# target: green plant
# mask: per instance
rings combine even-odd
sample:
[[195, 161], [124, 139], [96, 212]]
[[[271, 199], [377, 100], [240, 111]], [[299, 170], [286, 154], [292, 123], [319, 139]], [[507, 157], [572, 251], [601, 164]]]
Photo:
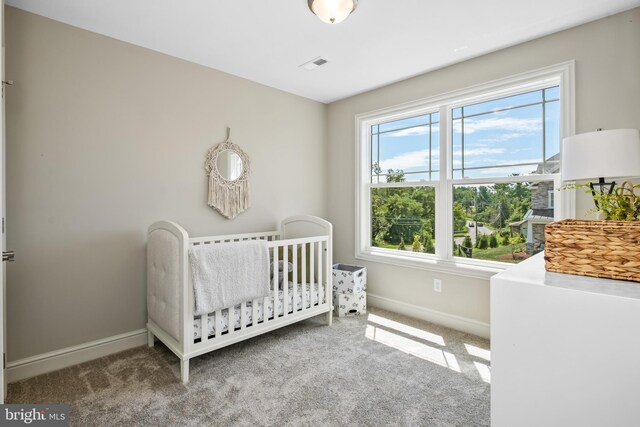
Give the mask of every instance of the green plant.
[[400, 243], [398, 247], [398, 250], [406, 250], [405, 241], [404, 243], [404, 238], [401, 237]]
[[487, 236], [488, 235], [483, 234], [478, 237], [477, 246], [478, 249], [487, 249], [489, 245], [489, 240]]
[[416, 234], [415, 236], [414, 234], [414, 238], [412, 246], [412, 251], [415, 252], [421, 252], [422, 250], [422, 245], [420, 241], [420, 236]]
[[489, 238], [489, 247], [494, 248], [498, 247], [498, 243], [496, 235], [495, 234], [491, 234]]
[[510, 229], [509, 228], [505, 228], [499, 232], [499, 237], [500, 235], [501, 239], [498, 239], [498, 243], [502, 245], [503, 246], [508, 246], [511, 235]]
[[471, 248], [473, 245], [473, 243], [470, 236], [468, 234], [466, 237], [465, 235], [462, 245], [463, 246], [467, 248]]
[[640, 215], [640, 198], [635, 198], [635, 189], [640, 188], [640, 184], [633, 185], [626, 180], [621, 186], [614, 190], [611, 194], [607, 193], [596, 194], [594, 198], [598, 203], [600, 211], [604, 212], [605, 219], [624, 221], [636, 221]]
[[435, 246], [433, 240], [430, 236], [426, 236], [424, 242], [423, 248], [423, 252], [428, 253], [435, 253]]
[[[625, 181], [621, 186], [615, 189], [612, 193], [605, 192], [599, 193], [597, 192], [592, 196], [598, 207], [588, 212], [602, 212], [604, 219], [622, 221], [636, 221], [640, 216], [640, 197], [637, 197], [635, 193], [636, 189], [640, 188], [640, 184], [633, 185], [630, 181]], [[560, 189], [584, 189], [585, 193], [592, 194], [590, 186], [583, 184], [569, 184]]]

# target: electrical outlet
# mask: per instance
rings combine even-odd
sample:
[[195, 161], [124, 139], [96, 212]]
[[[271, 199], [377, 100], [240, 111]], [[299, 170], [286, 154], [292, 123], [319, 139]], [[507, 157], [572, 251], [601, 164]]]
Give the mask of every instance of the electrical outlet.
[[442, 280], [438, 279], [434, 279], [433, 283], [434, 287], [434, 291], [437, 292], [441, 292], [442, 290]]

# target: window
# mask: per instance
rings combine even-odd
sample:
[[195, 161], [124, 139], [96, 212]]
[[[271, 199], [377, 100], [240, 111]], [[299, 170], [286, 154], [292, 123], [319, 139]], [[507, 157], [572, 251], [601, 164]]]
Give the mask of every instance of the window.
[[413, 252], [434, 254], [435, 208], [435, 189], [431, 182], [439, 180], [439, 113], [433, 112], [403, 119], [371, 125], [371, 176], [370, 199], [371, 221], [371, 246], [404, 251], [408, 248]]
[[572, 62], [520, 76], [443, 96], [357, 117], [358, 141], [357, 216], [356, 254], [358, 258], [422, 267], [449, 270], [461, 267], [477, 271], [480, 276], [529, 257], [544, 248], [544, 225], [569, 213], [555, 207], [556, 190], [560, 182], [560, 140], [572, 132]]

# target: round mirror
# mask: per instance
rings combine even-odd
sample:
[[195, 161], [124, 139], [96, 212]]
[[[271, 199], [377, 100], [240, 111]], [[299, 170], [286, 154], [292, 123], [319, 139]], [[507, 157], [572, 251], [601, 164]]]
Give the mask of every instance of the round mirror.
[[219, 174], [227, 181], [236, 181], [242, 174], [244, 166], [241, 158], [234, 150], [226, 149], [219, 153], [216, 163]]

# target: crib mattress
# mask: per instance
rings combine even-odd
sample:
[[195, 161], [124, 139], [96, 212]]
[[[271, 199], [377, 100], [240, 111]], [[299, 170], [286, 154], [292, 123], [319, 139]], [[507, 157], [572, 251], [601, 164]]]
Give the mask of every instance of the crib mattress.
[[[314, 292], [311, 296], [311, 288], [310, 284], [306, 284], [306, 308], [309, 308], [311, 304], [317, 305], [319, 300], [318, 295], [322, 295], [322, 302], [326, 302], [323, 286], [314, 285]], [[225, 309], [221, 313], [221, 333], [229, 331], [229, 310]], [[215, 335], [216, 313], [210, 313], [207, 320], [208, 336]], [[274, 305], [273, 290], [271, 290], [267, 302], [266, 310], [268, 319], [273, 317], [274, 309]], [[284, 291], [279, 288], [278, 295], [278, 303], [277, 305], [278, 315], [284, 315]], [[293, 313], [293, 283], [289, 281], [288, 292], [288, 302], [287, 307], [288, 313]], [[235, 321], [235, 329], [241, 329], [241, 305], [237, 305], [233, 309]], [[202, 338], [200, 315], [194, 318], [194, 339]], [[253, 306], [251, 301], [246, 303], [245, 316], [247, 320], [247, 325], [253, 323]], [[258, 322], [264, 321], [264, 298], [258, 300], [257, 307], [257, 312]], [[302, 284], [297, 284], [297, 306], [299, 310], [302, 306]]]

